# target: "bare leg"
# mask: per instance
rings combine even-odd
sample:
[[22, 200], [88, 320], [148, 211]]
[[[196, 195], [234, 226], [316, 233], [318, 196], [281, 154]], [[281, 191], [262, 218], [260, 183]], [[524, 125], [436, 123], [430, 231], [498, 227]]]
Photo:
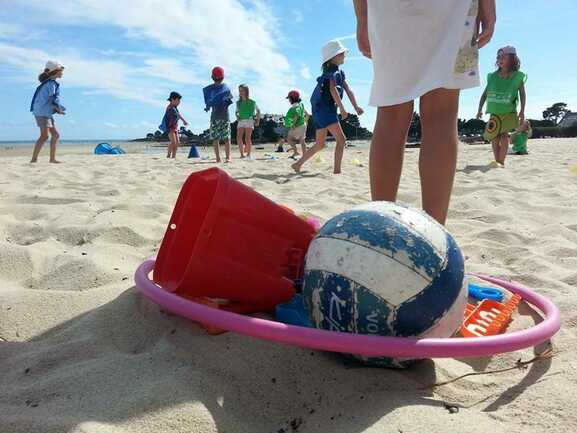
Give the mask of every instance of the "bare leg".
[[174, 146], [173, 144], [172, 158], [174, 159], [176, 156], [180, 142], [178, 133], [176, 132], [174, 135], [175, 139]]
[[230, 137], [226, 140], [225, 144], [225, 148], [226, 162], [230, 162], [231, 160], [231, 141]]
[[49, 162], [52, 163], [58, 163], [60, 162], [56, 160], [56, 147], [60, 136], [56, 128], [53, 126], [50, 130], [51, 137], [50, 144], [50, 157]]
[[253, 129], [249, 128], [245, 128], [245, 151], [248, 157], [252, 156], [251, 155], [252, 147], [252, 135]]
[[336, 144], [334, 156], [334, 174], [340, 174], [343, 156], [346, 143], [346, 138], [342, 129], [340, 122], [326, 127], [334, 138], [335, 136]]
[[420, 109], [423, 134], [422, 145], [420, 150], [419, 167], [421, 181], [422, 201], [424, 210], [441, 224], [445, 224], [450, 201], [456, 167], [458, 143], [457, 132], [457, 119], [460, 93], [458, 89], [436, 89], [422, 96], [420, 100]]
[[287, 137], [287, 142], [289, 146], [290, 146], [293, 153], [294, 154], [290, 157], [296, 159], [296, 155], [297, 157], [299, 154], [295, 143], [293, 138], [290, 136]]
[[318, 152], [322, 150], [325, 146], [328, 128], [316, 129], [316, 141], [314, 145], [302, 155], [300, 160], [291, 165], [291, 166], [296, 173], [300, 172], [301, 166], [305, 163], [310, 159]]
[[40, 135], [36, 143], [34, 148], [32, 157], [30, 162], [32, 163], [36, 163], [40, 152], [43, 146], [48, 138], [48, 128], [40, 128]]
[[307, 150], [306, 145], [305, 138], [302, 138], [300, 141], [302, 152], [303, 156], [305, 154]]
[[500, 150], [499, 152], [500, 144], [500, 135], [491, 142], [494, 156], [494, 161], [498, 161]]
[[370, 149], [369, 164], [370, 179], [372, 200], [396, 201], [402, 168], [407, 134], [413, 114], [413, 101], [402, 104], [378, 108], [377, 117]]
[[221, 162], [219, 148], [219, 140], [217, 139], [213, 141], [213, 146], [215, 154], [216, 161], [217, 163]]
[[498, 162], [503, 165], [504, 165], [506, 157], [508, 152], [509, 144], [509, 134], [502, 134], [500, 137], [498, 158], [496, 158], [497, 162]]
[[237, 143], [240, 155], [240, 159], [245, 157], [245, 150], [243, 140], [243, 136], [244, 128], [237, 128]]

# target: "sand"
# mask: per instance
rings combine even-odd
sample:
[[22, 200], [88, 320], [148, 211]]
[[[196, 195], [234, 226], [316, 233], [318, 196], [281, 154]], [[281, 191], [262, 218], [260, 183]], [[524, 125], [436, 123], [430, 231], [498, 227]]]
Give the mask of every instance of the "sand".
[[[467, 269], [516, 280], [551, 298], [563, 312], [563, 328], [553, 340], [554, 357], [506, 373], [472, 376], [432, 390], [423, 387], [464, 374], [514, 366], [518, 359], [527, 360], [546, 346], [484, 359], [426, 361], [411, 370], [401, 371], [360, 367], [331, 354], [278, 345], [230, 333], [215, 337], [209, 336], [194, 323], [163, 312], [134, 289], [133, 274], [139, 262], [157, 251], [181, 184], [191, 172], [212, 166], [212, 162], [187, 160], [182, 152], [176, 162], [151, 154], [99, 157], [61, 146], [60, 157], [66, 164], [49, 166], [45, 153], [35, 167], [28, 164], [29, 155], [1, 158], [0, 179], [0, 433], [84, 432], [88, 433], [209, 432], [231, 433], [290, 432], [574, 432], [577, 428], [577, 361], [574, 356], [577, 340], [577, 174], [570, 170], [577, 162], [577, 140], [530, 140], [530, 156], [510, 156], [507, 169], [485, 169], [491, 158], [489, 146], [462, 146], [448, 225], [465, 254]], [[331, 175], [332, 152], [324, 151], [321, 162], [312, 161], [301, 175], [291, 174], [286, 154], [277, 161], [236, 161], [223, 167], [233, 176], [267, 196], [298, 211], [326, 219], [347, 208], [369, 200], [366, 145], [346, 150], [343, 176]], [[420, 199], [417, 165], [418, 149], [408, 149], [400, 200], [418, 206]], [[528, 326], [538, 318], [525, 306], [516, 314], [513, 327]]]

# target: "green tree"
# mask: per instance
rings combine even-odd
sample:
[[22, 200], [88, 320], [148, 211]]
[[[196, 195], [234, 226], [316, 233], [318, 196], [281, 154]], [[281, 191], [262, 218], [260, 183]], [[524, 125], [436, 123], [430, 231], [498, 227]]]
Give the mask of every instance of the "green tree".
[[550, 107], [543, 111], [543, 119], [553, 121], [556, 125], [563, 117], [567, 113], [571, 111], [567, 108], [567, 104], [562, 102], [554, 104]]

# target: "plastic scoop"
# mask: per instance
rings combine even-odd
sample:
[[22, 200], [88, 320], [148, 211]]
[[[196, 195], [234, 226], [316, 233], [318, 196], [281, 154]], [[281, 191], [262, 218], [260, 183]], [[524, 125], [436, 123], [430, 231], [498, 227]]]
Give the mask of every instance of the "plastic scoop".
[[521, 296], [514, 294], [506, 304], [490, 300], [483, 300], [480, 304], [476, 306], [468, 304], [465, 310], [465, 319], [460, 330], [462, 336], [467, 337], [480, 337], [493, 335], [497, 335], [503, 333], [511, 321], [513, 312], [517, 307], [521, 299]]

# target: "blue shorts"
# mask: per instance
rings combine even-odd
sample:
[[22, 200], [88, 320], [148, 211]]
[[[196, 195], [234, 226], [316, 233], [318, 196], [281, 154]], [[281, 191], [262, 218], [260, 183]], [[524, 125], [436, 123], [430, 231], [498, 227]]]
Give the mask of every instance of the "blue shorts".
[[319, 110], [313, 110], [312, 115], [316, 129], [323, 129], [335, 123], [339, 123], [339, 119], [337, 113], [336, 106], [334, 110], [329, 109]]

